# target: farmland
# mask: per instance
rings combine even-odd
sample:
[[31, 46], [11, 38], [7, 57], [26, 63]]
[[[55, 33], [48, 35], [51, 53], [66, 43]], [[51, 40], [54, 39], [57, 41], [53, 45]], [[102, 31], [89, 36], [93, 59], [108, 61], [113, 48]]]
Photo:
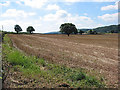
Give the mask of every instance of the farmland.
[[51, 63], [57, 64], [60, 65], [64, 65], [70, 68], [82, 68], [86, 70], [86, 72], [92, 72], [89, 74], [94, 74], [94, 75], [99, 77], [99, 75], [104, 77], [105, 79], [104, 81], [108, 87], [117, 87], [118, 77], [118, 35], [116, 34], [97, 35], [70, 35], [69, 37], [65, 35], [46, 35], [34, 34], [30, 35], [20, 34], [11, 34], [7, 35], [9, 36], [12, 42], [12, 45], [22, 52], [24, 52], [28, 55], [35, 56], [38, 58], [41, 58]]

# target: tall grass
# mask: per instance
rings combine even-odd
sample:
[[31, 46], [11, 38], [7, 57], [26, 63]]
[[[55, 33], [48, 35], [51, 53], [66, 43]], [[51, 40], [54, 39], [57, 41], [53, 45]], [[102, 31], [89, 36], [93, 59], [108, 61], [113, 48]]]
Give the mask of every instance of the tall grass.
[[5, 60], [7, 60], [13, 67], [14, 71], [19, 71], [25, 75], [27, 77], [31, 77], [37, 79], [35, 80], [39, 80], [39, 78], [43, 78], [43, 79], [48, 82], [45, 83], [54, 83], [52, 84], [65, 82], [67, 83], [72, 87], [103, 87], [105, 86], [103, 82], [99, 80], [92, 76], [88, 76], [82, 69], [75, 69], [64, 66], [59, 65], [55, 64], [50, 64], [52, 63], [47, 62], [43, 59], [37, 58], [34, 56], [28, 56], [14, 48], [13, 46], [12, 48], [12, 43], [9, 37], [6, 35], [4, 38], [3, 50], [3, 54], [5, 58]]

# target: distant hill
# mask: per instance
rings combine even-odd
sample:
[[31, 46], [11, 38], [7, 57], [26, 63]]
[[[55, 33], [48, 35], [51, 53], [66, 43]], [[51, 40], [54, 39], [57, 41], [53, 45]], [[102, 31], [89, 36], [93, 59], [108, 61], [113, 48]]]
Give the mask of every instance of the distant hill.
[[99, 27], [91, 29], [78, 29], [78, 31], [83, 30], [81, 31], [87, 32], [89, 30], [95, 30], [96, 32], [103, 33], [109, 33], [113, 32], [116, 33], [120, 32], [120, 30], [118, 30], [118, 25], [108, 25], [110, 26]]
[[119, 29], [118, 31], [118, 26], [119, 25], [111, 25], [109, 26], [99, 27], [92, 30], [94, 30], [98, 32], [105, 33], [114, 32], [115, 33], [119, 33], [117, 32], [120, 31]]
[[59, 32], [54, 32], [42, 33], [45, 34], [61, 34], [61, 32], [57, 31]]
[[89, 30], [92, 30], [90, 29], [78, 29], [78, 32], [81, 30], [85, 32]]

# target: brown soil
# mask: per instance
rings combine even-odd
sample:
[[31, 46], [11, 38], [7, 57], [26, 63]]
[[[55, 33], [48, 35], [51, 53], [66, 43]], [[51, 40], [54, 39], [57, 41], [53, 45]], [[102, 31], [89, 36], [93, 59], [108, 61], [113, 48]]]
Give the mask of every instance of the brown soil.
[[27, 35], [22, 34], [20, 35], [14, 34], [10, 34], [9, 37], [10, 37], [12, 41], [14, 46], [21, 50], [30, 55], [34, 55], [40, 58], [44, 58], [45, 60], [59, 64], [61, 64], [74, 68], [84, 68], [90, 71], [90, 70], [94, 70], [96, 72], [101, 74], [105, 76], [106, 80], [106, 82], [109, 86], [110, 87], [117, 87], [118, 83], [118, 35], [116, 34], [97, 35], [70, 35], [69, 37], [66, 35], [41, 35], [37, 34]]

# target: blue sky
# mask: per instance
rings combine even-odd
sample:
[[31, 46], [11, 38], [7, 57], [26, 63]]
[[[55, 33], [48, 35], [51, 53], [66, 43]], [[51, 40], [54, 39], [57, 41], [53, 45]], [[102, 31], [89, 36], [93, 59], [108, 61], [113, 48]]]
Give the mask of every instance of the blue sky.
[[35, 29], [36, 30], [35, 32], [43, 33], [55, 31], [59, 31], [59, 28], [62, 23], [67, 23], [69, 22], [75, 24], [77, 28], [81, 29], [82, 28], [94, 28], [102, 26], [110, 25], [114, 24], [118, 24], [118, 0], [76, 0], [61, 0], [61, 2], [57, 0], [15, 0], [0, 0], [0, 30], [3, 24], [4, 28], [4, 30], [7, 31], [14, 31], [14, 26], [15, 24], [19, 24], [25, 32], [27, 27], [32, 25]]

